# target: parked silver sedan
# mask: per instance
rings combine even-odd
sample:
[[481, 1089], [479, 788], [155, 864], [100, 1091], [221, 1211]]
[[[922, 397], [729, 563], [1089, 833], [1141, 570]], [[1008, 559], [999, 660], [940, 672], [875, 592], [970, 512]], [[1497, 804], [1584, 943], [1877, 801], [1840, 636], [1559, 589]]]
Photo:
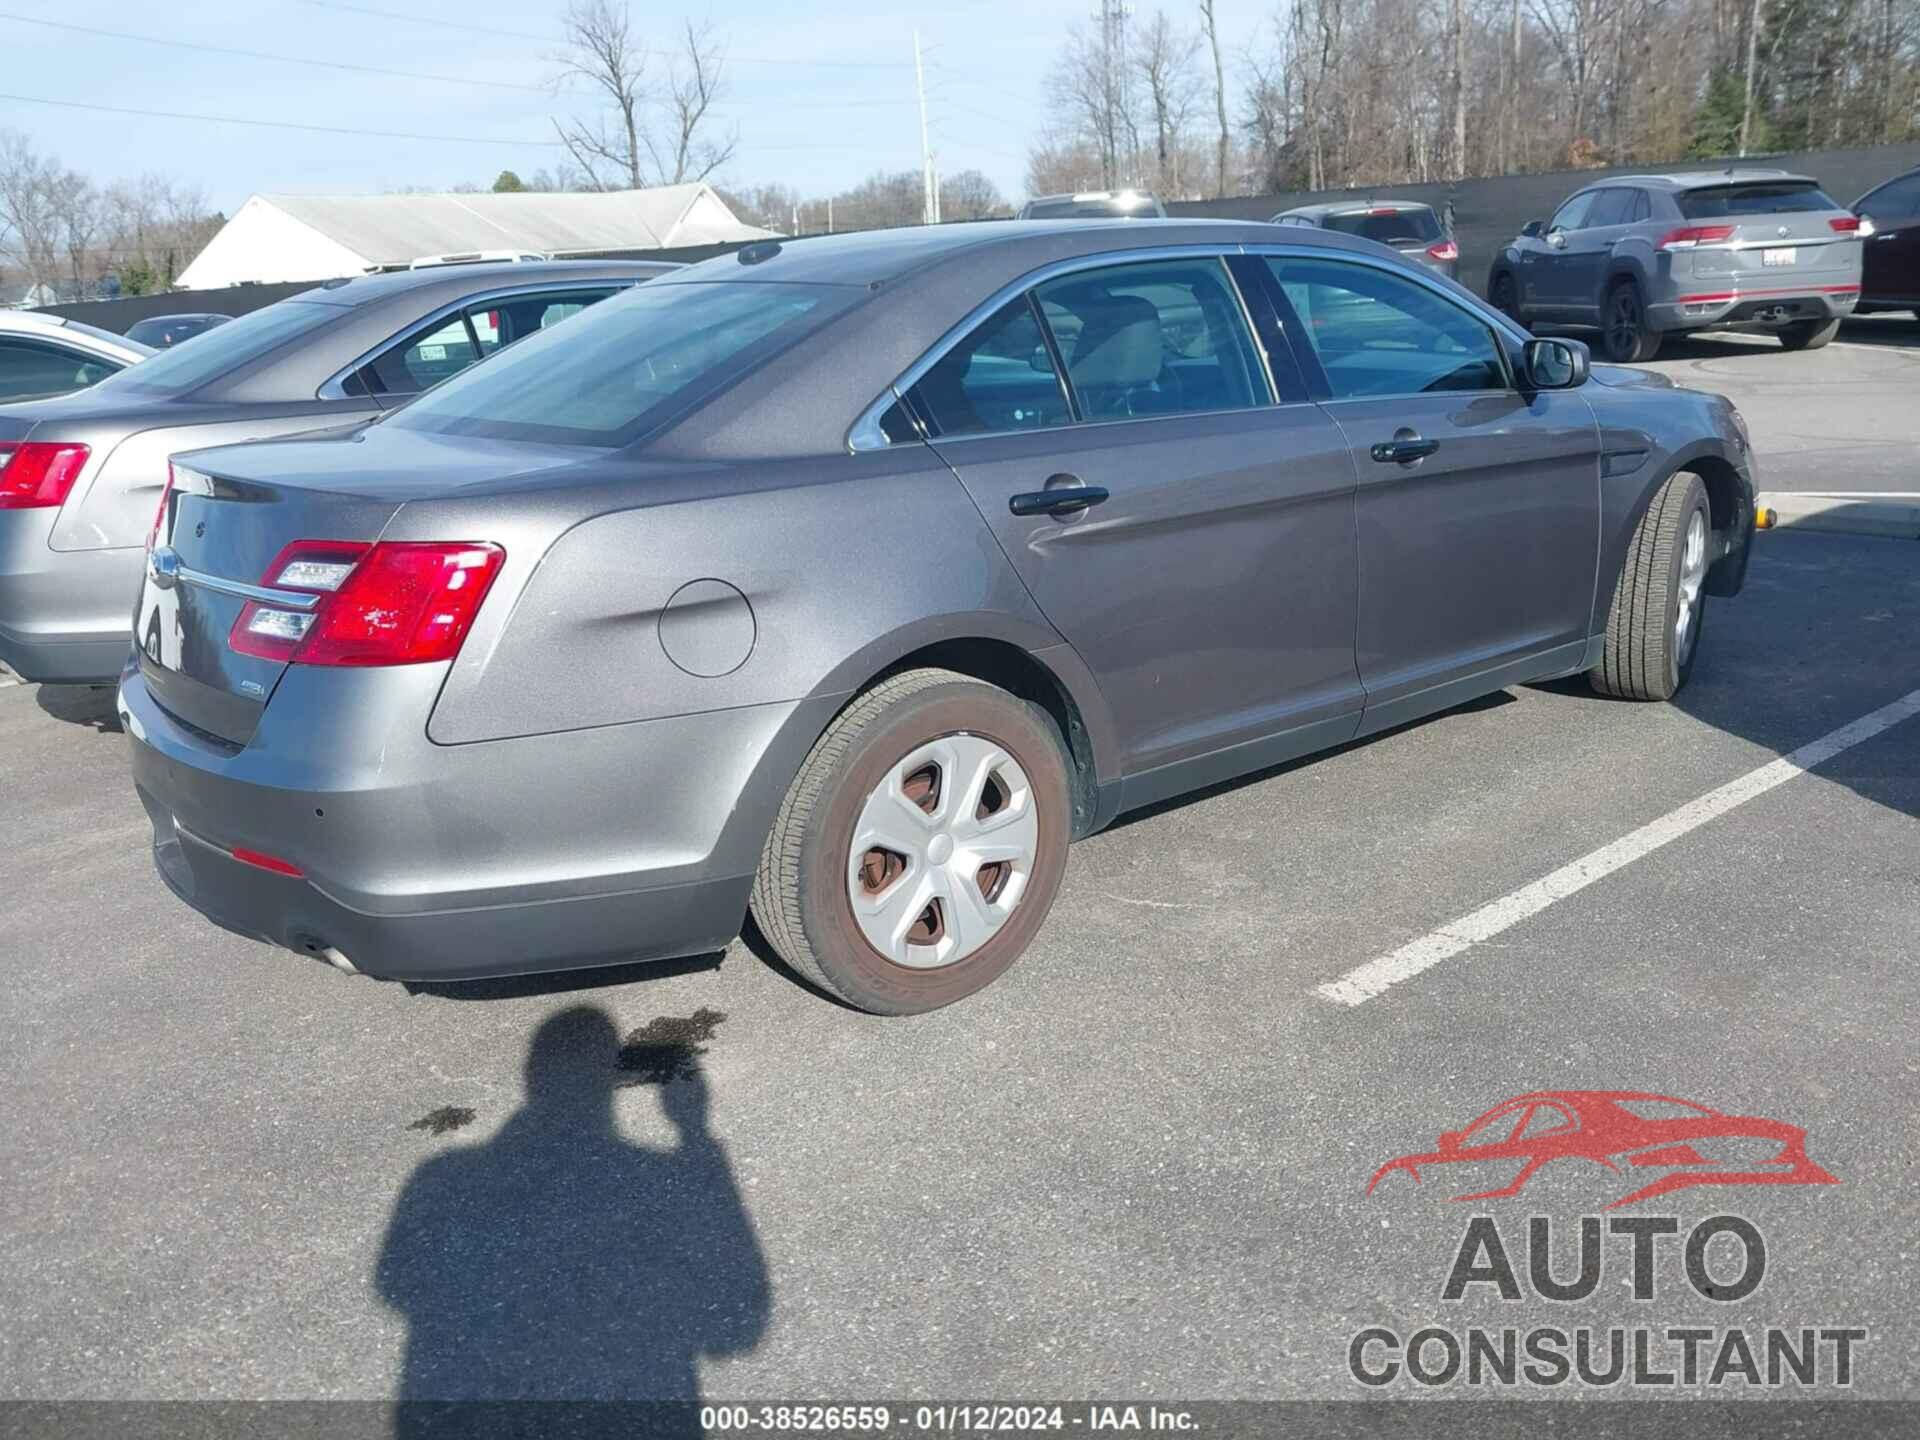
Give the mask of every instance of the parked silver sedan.
[[193, 447], [363, 423], [523, 336], [532, 334], [625, 287], [676, 267], [660, 263], [576, 261], [424, 270], [334, 282], [231, 321], [84, 391], [61, 399], [0, 407], [0, 659], [29, 681], [108, 683], [117, 675], [128, 648], [132, 605], [140, 583], [142, 554], [166, 478], [169, 454]]

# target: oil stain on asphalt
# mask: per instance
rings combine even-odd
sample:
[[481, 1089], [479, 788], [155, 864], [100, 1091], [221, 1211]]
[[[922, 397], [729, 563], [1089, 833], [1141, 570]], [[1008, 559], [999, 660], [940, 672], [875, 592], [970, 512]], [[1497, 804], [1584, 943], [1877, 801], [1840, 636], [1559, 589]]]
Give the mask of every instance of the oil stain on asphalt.
[[425, 1131], [432, 1136], [437, 1136], [458, 1130], [472, 1123], [476, 1117], [475, 1109], [467, 1107], [447, 1105], [438, 1108], [407, 1126], [408, 1130]]
[[661, 1016], [630, 1032], [617, 1053], [617, 1067], [629, 1077], [619, 1082], [624, 1087], [665, 1084], [700, 1073], [699, 1056], [704, 1055], [718, 1025], [727, 1018], [725, 1013], [703, 1006], [688, 1017]]

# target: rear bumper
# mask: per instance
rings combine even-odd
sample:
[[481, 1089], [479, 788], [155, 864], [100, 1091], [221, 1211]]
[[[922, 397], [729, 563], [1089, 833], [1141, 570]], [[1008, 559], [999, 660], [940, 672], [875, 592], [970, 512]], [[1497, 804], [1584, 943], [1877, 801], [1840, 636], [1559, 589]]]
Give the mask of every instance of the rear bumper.
[[1859, 299], [1860, 288], [1857, 282], [1848, 284], [1747, 288], [1701, 284], [1697, 289], [1680, 293], [1672, 301], [1648, 305], [1649, 322], [1658, 330], [1687, 330], [1742, 325], [1768, 326], [1807, 321], [1823, 321], [1851, 315]]
[[144, 553], [142, 549], [55, 551], [46, 543], [55, 512], [48, 510], [0, 511], [0, 659], [26, 680], [53, 683], [113, 683], [129, 653], [131, 616], [138, 596]]
[[[337, 952], [362, 974], [407, 981], [467, 979], [695, 955], [721, 948], [739, 932], [761, 843], [788, 782], [832, 707], [813, 702], [767, 706], [507, 741], [438, 747], [424, 735], [424, 718], [445, 672], [430, 666], [327, 676], [370, 693], [329, 695], [338, 725], [313, 724], [315, 696], [284, 693], [313, 679], [294, 666], [250, 744], [238, 751], [188, 729], [156, 704], [136, 669], [122, 679], [119, 701], [137, 791], [152, 821], [155, 866], [174, 894], [224, 928], [310, 956]], [[283, 859], [305, 872], [297, 878], [235, 860], [235, 846]]]

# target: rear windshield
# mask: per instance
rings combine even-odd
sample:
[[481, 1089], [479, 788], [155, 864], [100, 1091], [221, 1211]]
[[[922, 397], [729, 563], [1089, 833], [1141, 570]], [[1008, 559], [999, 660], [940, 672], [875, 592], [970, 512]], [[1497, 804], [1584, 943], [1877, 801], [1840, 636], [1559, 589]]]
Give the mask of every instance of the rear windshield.
[[594, 306], [562, 325], [541, 330], [428, 391], [386, 422], [406, 429], [514, 440], [604, 446], [624, 445], [681, 408], [713, 391], [826, 321], [864, 293], [851, 287], [766, 282], [642, 285]]
[[165, 394], [184, 394], [197, 389], [291, 341], [336, 320], [348, 312], [341, 307], [289, 299], [266, 307], [209, 330], [196, 344], [165, 350], [112, 378], [115, 388]]
[[1689, 219], [1708, 219], [1780, 213], [1837, 210], [1843, 208], [1812, 182], [1777, 181], [1719, 186], [1682, 191], [1676, 197], [1683, 216]]
[[1441, 239], [1442, 233], [1436, 214], [1425, 206], [1417, 208], [1395, 209], [1376, 207], [1371, 210], [1328, 214], [1323, 221], [1323, 227], [1385, 244], [1413, 242], [1426, 243]]

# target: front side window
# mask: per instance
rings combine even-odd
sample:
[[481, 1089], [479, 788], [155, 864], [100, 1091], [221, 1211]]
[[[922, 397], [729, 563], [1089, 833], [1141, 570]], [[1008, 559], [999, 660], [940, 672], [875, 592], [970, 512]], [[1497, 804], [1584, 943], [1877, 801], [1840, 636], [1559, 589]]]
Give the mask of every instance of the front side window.
[[1305, 335], [1319, 360], [1333, 399], [1443, 392], [1506, 390], [1509, 380], [1492, 328], [1465, 309], [1414, 281], [1372, 266], [1279, 256], [1267, 260], [1299, 321], [1296, 333]]
[[1584, 192], [1565, 203], [1555, 214], [1548, 227], [1549, 232], [1556, 230], [1576, 230], [1583, 227], [1597, 192]]
[[850, 307], [866, 293], [853, 287], [775, 282], [724, 281], [636, 285], [563, 324], [551, 324], [504, 350], [486, 365], [471, 367], [392, 415], [385, 423], [426, 432], [597, 446], [623, 446]]
[[1145, 261], [1071, 274], [1042, 284], [1034, 290], [1065, 363], [1068, 381], [1084, 420], [1211, 412], [1272, 403], [1243, 312], [1220, 259]]
[[1003, 307], [940, 358], [915, 385], [911, 395], [921, 414], [927, 418], [935, 436], [954, 436], [1038, 428], [1069, 423], [1072, 413], [1029, 299], [1023, 296]]

